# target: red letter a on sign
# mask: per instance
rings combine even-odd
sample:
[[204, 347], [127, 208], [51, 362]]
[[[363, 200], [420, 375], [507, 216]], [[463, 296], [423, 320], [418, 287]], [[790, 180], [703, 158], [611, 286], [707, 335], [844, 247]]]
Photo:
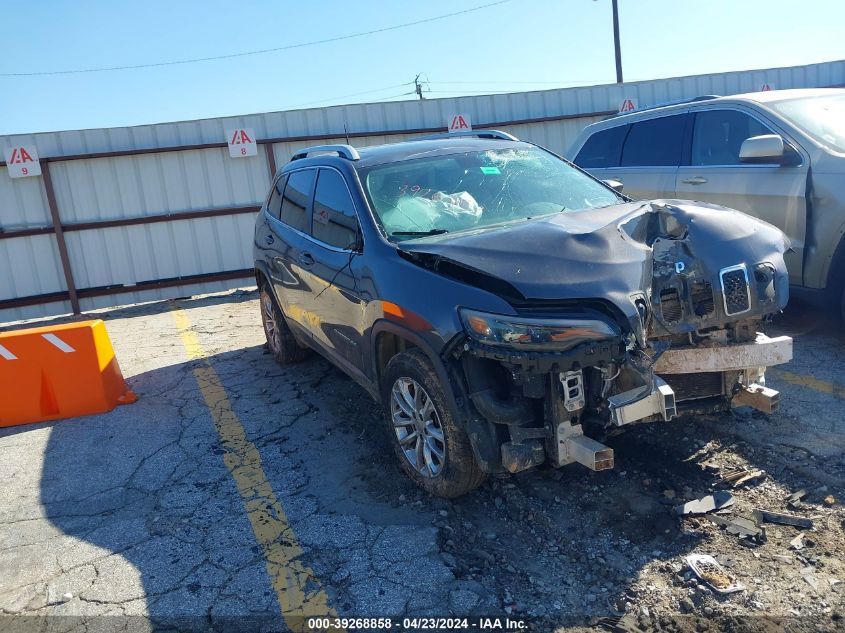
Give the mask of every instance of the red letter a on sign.
[[20, 160], [17, 162], [33, 162], [33, 158], [31, 156], [26, 150], [25, 148], [21, 147], [20, 150]]
[[252, 139], [248, 136], [245, 130], [240, 130], [240, 142], [243, 143], [251, 143]]

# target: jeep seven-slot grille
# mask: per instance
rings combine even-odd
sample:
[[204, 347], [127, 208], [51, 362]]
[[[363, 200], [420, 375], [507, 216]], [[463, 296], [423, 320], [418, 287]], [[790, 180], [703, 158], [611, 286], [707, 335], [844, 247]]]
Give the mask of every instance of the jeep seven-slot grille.
[[731, 315], [741, 313], [750, 309], [750, 299], [747, 273], [744, 265], [741, 265], [723, 269], [720, 274], [726, 314]]

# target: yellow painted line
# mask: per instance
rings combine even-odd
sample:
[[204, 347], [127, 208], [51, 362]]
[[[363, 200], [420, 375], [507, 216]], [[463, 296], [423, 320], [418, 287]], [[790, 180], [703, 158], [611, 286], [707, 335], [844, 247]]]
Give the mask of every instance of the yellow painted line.
[[301, 559], [303, 552], [288, 521], [283, 507], [277, 498], [264, 472], [259, 451], [249, 439], [230, 402], [220, 378], [211, 365], [186, 312], [178, 307], [172, 313], [189, 359], [203, 361], [193, 372], [214, 424], [224, 451], [223, 459], [235, 482], [258, 544], [263, 552], [269, 576], [287, 626], [294, 632], [307, 631], [307, 618], [314, 616], [334, 617], [336, 613], [329, 607], [327, 594], [321, 588], [313, 572]]
[[809, 375], [799, 374], [779, 369], [770, 368], [769, 371], [775, 378], [797, 386], [805, 387], [818, 392], [829, 394], [845, 399], [845, 386], [840, 385], [832, 382], [821, 380]]

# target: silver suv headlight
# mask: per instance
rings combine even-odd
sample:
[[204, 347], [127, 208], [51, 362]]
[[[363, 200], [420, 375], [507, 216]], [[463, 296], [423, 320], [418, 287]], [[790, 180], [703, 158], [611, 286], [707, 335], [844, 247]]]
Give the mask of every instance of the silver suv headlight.
[[585, 342], [603, 340], [620, 335], [610, 324], [598, 319], [573, 319], [561, 318], [539, 319], [491, 314], [462, 308], [459, 313], [466, 334], [478, 342], [489, 345], [506, 346], [527, 350], [551, 351], [569, 349]]

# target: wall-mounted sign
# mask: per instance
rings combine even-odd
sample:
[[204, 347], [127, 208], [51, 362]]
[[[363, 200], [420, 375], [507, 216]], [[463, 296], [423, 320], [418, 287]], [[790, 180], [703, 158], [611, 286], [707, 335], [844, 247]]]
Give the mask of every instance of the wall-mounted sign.
[[257, 148], [256, 137], [253, 130], [248, 128], [240, 128], [226, 131], [230, 158], [239, 158], [257, 155]]
[[5, 150], [5, 159], [8, 170], [9, 176], [13, 178], [17, 178], [42, 175], [41, 168], [36, 148], [33, 146], [18, 146], [9, 148]]
[[620, 103], [618, 110], [619, 113], [624, 113], [631, 112], [637, 109], [636, 103], [633, 99], [627, 98]]
[[760, 91], [770, 91], [775, 89], [774, 85], [775, 84], [765, 83], [761, 86]]
[[465, 114], [455, 114], [450, 116], [448, 122], [448, 129], [449, 133], [470, 130], [472, 130], [471, 120], [469, 115]]

